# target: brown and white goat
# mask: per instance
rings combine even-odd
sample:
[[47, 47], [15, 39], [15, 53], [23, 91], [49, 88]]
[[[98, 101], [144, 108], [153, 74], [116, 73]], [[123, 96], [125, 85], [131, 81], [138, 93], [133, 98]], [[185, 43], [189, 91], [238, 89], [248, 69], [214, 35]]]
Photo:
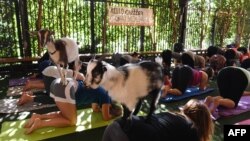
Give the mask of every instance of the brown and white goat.
[[74, 72], [74, 77], [75, 79], [80, 68], [79, 59], [79, 48], [76, 41], [75, 40], [71, 38], [65, 37], [55, 40], [53, 38], [54, 32], [47, 29], [42, 29], [37, 32], [33, 32], [30, 34], [35, 35], [33, 34], [38, 35], [38, 38], [42, 47], [44, 47], [46, 46], [51, 59], [56, 65], [58, 70], [61, 77], [61, 81], [65, 86], [67, 82], [65, 76], [66, 78], [66, 69], [68, 69], [68, 64], [72, 62], [74, 62], [74, 66], [75, 74]]

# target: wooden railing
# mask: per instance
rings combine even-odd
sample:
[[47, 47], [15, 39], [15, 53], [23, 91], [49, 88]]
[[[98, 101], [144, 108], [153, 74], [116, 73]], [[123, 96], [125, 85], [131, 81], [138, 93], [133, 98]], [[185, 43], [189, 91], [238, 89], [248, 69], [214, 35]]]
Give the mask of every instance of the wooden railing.
[[[21, 62], [30, 62], [37, 61], [41, 58], [39, 57], [15, 57], [13, 58], [0, 58], [0, 64], [9, 64]], [[112, 56], [114, 54], [80, 54], [79, 56], [82, 61], [87, 61], [93, 57], [95, 56], [97, 58], [108, 58]], [[143, 53], [139, 53], [139, 55], [144, 56], [156, 56], [161, 54], [161, 52], [141, 52]], [[206, 50], [191, 50], [196, 53], [194, 54], [200, 55], [204, 55], [206, 54]], [[130, 55], [133, 53], [120, 53], [124, 55], [126, 54], [130, 54]]]
[[30, 62], [37, 61], [41, 58], [39, 57], [15, 57], [13, 58], [0, 58], [0, 64], [8, 64], [22, 62]]
[[[6, 71], [13, 72], [17, 68], [21, 70], [25, 68], [28, 70], [33, 71], [37, 69], [37, 68], [27, 66], [27, 63], [30, 62], [30, 65], [37, 65], [37, 61], [41, 58], [39, 57], [15, 57], [13, 58], [0, 58], [0, 63], [1, 71], [4, 70], [8, 70]], [[108, 60], [112, 61], [112, 55], [114, 54], [80, 54], [80, 60], [84, 62], [88, 62], [89, 60], [95, 56], [95, 58], [101, 58], [108, 61]], [[143, 59], [150, 60], [154, 60], [155, 57], [161, 54], [161, 52], [142, 52], [137, 54], [143, 57]], [[206, 50], [191, 50], [196, 53], [194, 54], [205, 56], [206, 54]], [[122, 53], [122, 55], [128, 54], [130, 55], [134, 53]]]

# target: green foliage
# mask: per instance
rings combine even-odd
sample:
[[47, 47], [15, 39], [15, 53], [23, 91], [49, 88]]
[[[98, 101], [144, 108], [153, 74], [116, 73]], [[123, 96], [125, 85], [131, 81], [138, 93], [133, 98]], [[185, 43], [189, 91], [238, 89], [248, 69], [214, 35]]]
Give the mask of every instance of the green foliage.
[[[150, 51], [161, 51], [165, 49], [171, 49], [174, 43], [178, 41], [180, 31], [180, 9], [178, 0], [144, 0], [145, 4], [144, 7], [151, 8], [154, 13], [154, 26], [141, 28], [140, 26], [112, 26], [107, 23], [107, 8], [111, 6], [128, 7], [133, 7], [142, 8], [142, 1], [134, 0], [122, 0], [110, 1], [106, 3], [102, 0], [94, 1], [94, 17], [91, 17], [91, 0], [83, 0], [43, 0], [43, 4], [41, 28], [48, 28], [55, 31], [55, 38], [57, 39], [64, 36], [68, 36], [76, 39], [81, 44], [80, 53], [90, 53], [91, 46], [95, 46], [95, 53], [131, 52]], [[236, 35], [237, 26], [240, 17], [236, 14], [242, 7], [246, 12], [245, 25], [241, 41], [241, 46], [246, 46], [250, 35], [250, 23], [249, 19], [250, 11], [250, 4], [249, 0], [193, 0], [188, 2], [188, 10], [185, 46], [189, 49], [203, 49], [208, 47], [211, 43], [212, 38], [211, 33], [213, 21], [216, 17], [215, 44], [222, 46], [234, 42]], [[8, 1], [0, 1], [0, 49], [0, 57], [7, 57], [20, 56], [20, 48], [24, 46], [19, 44], [20, 40], [22, 44], [22, 37], [18, 37], [18, 32], [15, 9], [19, 9], [14, 6], [14, 0]], [[38, 29], [38, 0], [31, 0], [27, 1], [29, 30], [30, 32]], [[31, 37], [31, 47], [32, 55], [35, 56], [38, 54], [38, 43], [36, 37]], [[94, 19], [94, 45], [91, 44], [91, 19]], [[144, 30], [143, 43], [143, 48], [141, 48], [141, 36], [142, 30]]]
[[11, 1], [0, 1], [0, 40], [0, 57], [7, 57], [18, 56], [18, 47], [19, 45], [15, 43], [18, 39], [17, 38], [16, 32], [17, 34], [16, 23], [15, 10], [13, 9], [14, 5], [14, 2], [10, 0]]

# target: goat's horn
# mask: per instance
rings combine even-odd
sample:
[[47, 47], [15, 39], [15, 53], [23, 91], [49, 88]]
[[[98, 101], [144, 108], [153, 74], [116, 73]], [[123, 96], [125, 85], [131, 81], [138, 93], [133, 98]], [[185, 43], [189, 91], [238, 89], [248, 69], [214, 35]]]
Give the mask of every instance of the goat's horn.
[[84, 66], [87, 66], [88, 64], [88, 62], [82, 62], [83, 67]]
[[32, 36], [37, 36], [38, 35], [38, 31], [28, 31], [28, 33]]

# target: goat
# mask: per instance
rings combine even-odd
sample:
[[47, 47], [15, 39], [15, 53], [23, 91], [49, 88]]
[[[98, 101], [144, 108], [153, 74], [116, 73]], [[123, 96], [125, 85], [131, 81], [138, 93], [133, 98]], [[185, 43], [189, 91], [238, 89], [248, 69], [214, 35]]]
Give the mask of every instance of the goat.
[[128, 64], [121, 66], [117, 68], [103, 61], [92, 59], [88, 62], [85, 83], [86, 87], [96, 88], [101, 85], [108, 93], [112, 99], [122, 104], [123, 106], [123, 116], [122, 118], [126, 120], [131, 118], [132, 114], [136, 115], [140, 108], [142, 103], [142, 98], [145, 98], [147, 96], [151, 96], [150, 110], [147, 116], [148, 120], [155, 110], [159, 99], [161, 94], [161, 88], [163, 84], [163, 78], [162, 67], [158, 64], [154, 62], [147, 61], [143, 61], [135, 64]]
[[64, 37], [60, 39], [54, 41], [53, 37], [54, 33], [54, 32], [47, 29], [42, 29], [37, 32], [33, 32], [30, 34], [34, 35], [38, 35], [38, 40], [40, 41], [40, 45], [43, 47], [45, 47], [46, 46], [51, 59], [56, 65], [58, 70], [61, 77], [61, 83], [62, 81], [63, 85], [66, 85], [67, 82], [65, 76], [66, 78], [66, 69], [68, 69], [68, 64], [74, 61], [74, 71], [75, 69], [74, 78], [76, 79], [77, 74], [80, 68], [79, 54], [79, 48], [76, 41], [74, 39], [66, 37]]

